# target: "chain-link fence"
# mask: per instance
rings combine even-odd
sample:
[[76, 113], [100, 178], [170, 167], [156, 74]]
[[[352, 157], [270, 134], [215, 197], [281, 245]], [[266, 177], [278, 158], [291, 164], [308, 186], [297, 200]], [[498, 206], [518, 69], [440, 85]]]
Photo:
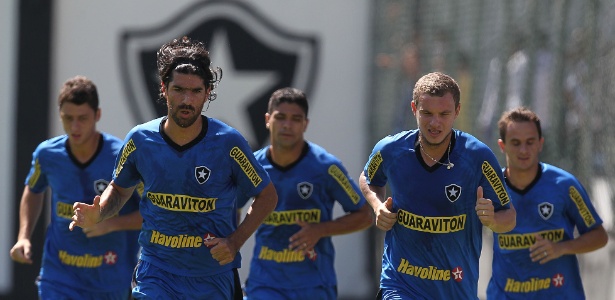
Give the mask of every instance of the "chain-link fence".
[[[385, 135], [417, 127], [410, 109], [411, 92], [415, 82], [423, 74], [434, 71], [441, 71], [454, 77], [461, 86], [461, 113], [454, 127], [472, 134], [489, 145], [504, 163], [504, 158], [497, 147], [497, 121], [504, 109], [525, 104], [538, 113], [542, 120], [545, 146], [540, 158], [576, 175], [588, 191], [609, 233], [613, 232], [613, 213], [612, 204], [615, 199], [615, 134], [609, 130], [615, 127], [615, 12], [615, 4], [612, 0], [504, 1], [464, 0], [440, 0], [434, 1], [386, 0], [374, 1], [373, 62], [372, 127], [371, 146]], [[584, 272], [584, 281], [589, 299], [604, 299], [613, 294], [611, 284], [610, 245], [600, 253], [607, 253], [597, 265], [603, 266], [603, 272]], [[584, 263], [591, 264], [600, 254], [595, 252], [581, 257], [583, 270], [587, 269]], [[597, 280], [587, 280], [594, 275]]]

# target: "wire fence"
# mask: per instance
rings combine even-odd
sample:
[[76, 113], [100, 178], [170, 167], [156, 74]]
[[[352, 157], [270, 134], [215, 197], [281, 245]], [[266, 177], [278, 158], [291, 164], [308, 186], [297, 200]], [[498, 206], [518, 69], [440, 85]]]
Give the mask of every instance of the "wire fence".
[[[520, 105], [528, 106], [538, 113], [542, 120], [545, 146], [541, 155], [541, 160], [558, 166], [576, 175], [588, 191], [609, 233], [613, 234], [613, 202], [615, 198], [615, 133], [611, 132], [615, 124], [615, 2], [608, 0], [497, 1], [475, 0], [441, 0], [433, 1], [386, 0], [374, 1], [373, 66], [371, 145], [384, 136], [407, 129], [417, 128], [410, 107], [411, 94], [415, 82], [423, 74], [434, 71], [441, 71], [454, 77], [461, 86], [461, 113], [454, 127], [474, 135], [491, 147], [504, 164], [504, 158], [497, 147], [497, 120], [505, 109]], [[596, 296], [588, 299], [601, 299], [602, 295], [614, 295], [609, 286], [613, 274], [593, 274], [600, 277], [597, 284], [604, 284], [600, 291], [588, 291]], [[591, 260], [587, 254], [582, 259]]]

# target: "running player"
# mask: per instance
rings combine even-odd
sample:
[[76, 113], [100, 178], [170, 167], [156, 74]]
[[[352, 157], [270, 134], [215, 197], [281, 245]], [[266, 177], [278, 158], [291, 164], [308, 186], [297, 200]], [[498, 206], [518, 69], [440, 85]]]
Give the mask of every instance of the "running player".
[[[215, 99], [214, 89], [221, 76], [221, 71], [210, 70], [210, 56], [203, 43], [184, 37], [163, 45], [159, 50], [157, 63], [161, 85], [160, 94], [167, 104], [168, 115], [137, 126], [130, 131], [125, 139], [123, 150], [117, 160], [113, 181], [100, 198], [96, 197], [93, 205], [75, 204], [72, 227], [77, 226], [88, 227], [115, 214], [141, 179], [145, 187], [140, 207], [144, 221], [139, 240], [142, 250], [139, 263], [135, 272], [134, 298], [159, 299], [232, 299], [241, 295], [239, 287], [236, 268], [240, 267], [241, 257], [238, 253], [239, 249], [276, 205], [277, 197], [274, 187], [265, 171], [255, 159], [246, 140], [238, 131], [219, 121], [201, 114], [206, 102]], [[241, 224], [237, 227], [236, 208], [236, 193], [241, 193], [255, 197], [250, 213]]]
[[[414, 88], [411, 107], [419, 128], [383, 138], [376, 144], [360, 177], [360, 188], [376, 214], [376, 227], [386, 231], [379, 295], [379, 299], [477, 299], [479, 259], [482, 245], [482, 230], [484, 225], [496, 232], [507, 232], [515, 226], [515, 211], [511, 205], [498, 162], [493, 152], [484, 144], [469, 134], [453, 129], [453, 124], [460, 111], [460, 90], [454, 79], [442, 73], [430, 73], [420, 78]], [[390, 198], [385, 196], [387, 183], [391, 192]]]
[[[255, 152], [255, 156], [269, 174], [279, 196], [279, 201], [274, 212], [269, 215], [257, 231], [253, 258], [246, 286], [247, 299], [253, 300], [260, 299], [337, 299], [337, 283], [334, 267], [334, 249], [331, 236], [345, 234], [364, 229], [372, 224], [372, 213], [361, 194], [359, 188], [348, 175], [343, 165], [338, 159], [321, 147], [303, 138], [308, 125], [308, 102], [305, 94], [296, 88], [283, 88], [274, 92], [269, 100], [268, 111], [265, 115], [266, 126], [270, 133], [270, 145]], [[333, 207], [336, 200], [347, 214], [337, 218], [333, 218]], [[243, 206], [250, 198], [246, 197], [239, 200], [239, 207]]]
[[[504, 112], [498, 124], [500, 135], [498, 145], [506, 157], [507, 166], [504, 170], [505, 180], [511, 191], [511, 200], [517, 210], [517, 227], [507, 234], [494, 234], [494, 251], [492, 265], [492, 275], [487, 290], [487, 298], [492, 299], [585, 299], [577, 258], [576, 254], [591, 252], [606, 245], [608, 236], [584, 188], [578, 180], [570, 173], [547, 163], [540, 162], [539, 157], [544, 141], [539, 117], [528, 108], [520, 107]], [[575, 238], [575, 228], [580, 235]]]
[[127, 203], [117, 216], [83, 230], [69, 231], [68, 226], [71, 221], [73, 204], [77, 201], [92, 203], [92, 199], [103, 192], [111, 180], [114, 163], [123, 141], [106, 133], [97, 131], [96, 124], [101, 116], [97, 88], [92, 81], [83, 76], [77, 76], [67, 80], [63, 85], [58, 98], [59, 112], [65, 134], [42, 142], [33, 153], [32, 165], [26, 180], [20, 207], [20, 225], [17, 242], [10, 251], [12, 259], [20, 263], [32, 264], [31, 254], [31, 234], [41, 214], [47, 187], [51, 190], [51, 218], [46, 232], [42, 264], [37, 282], [39, 299], [126, 299], [130, 296], [131, 275], [136, 263], [139, 249], [137, 239], [142, 220], [138, 210], [138, 195], [130, 192]]

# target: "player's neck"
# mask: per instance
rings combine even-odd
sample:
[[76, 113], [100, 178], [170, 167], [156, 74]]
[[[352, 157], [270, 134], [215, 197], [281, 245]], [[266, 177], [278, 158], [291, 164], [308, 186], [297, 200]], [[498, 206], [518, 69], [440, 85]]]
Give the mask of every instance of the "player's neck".
[[449, 137], [445, 139], [442, 143], [436, 145], [428, 143], [421, 137], [419, 137], [419, 141], [421, 153], [425, 162], [428, 162], [428, 164], [435, 164], [434, 160], [439, 161], [447, 152], [449, 148], [451, 142], [451, 138], [449, 134]]
[[80, 162], [84, 163], [90, 160], [96, 151], [99, 145], [100, 137], [100, 133], [97, 131], [95, 131], [88, 140], [84, 141], [83, 143], [79, 144], [74, 143], [69, 139], [70, 150], [73, 156]]
[[523, 190], [533, 182], [536, 178], [539, 165], [537, 164], [532, 167], [528, 169], [520, 169], [507, 167], [505, 171], [505, 175], [512, 186], [519, 190]]
[[170, 118], [167, 119], [163, 127], [165, 133], [172, 141], [178, 145], [182, 146], [187, 144], [192, 141], [201, 133], [202, 127], [203, 118], [199, 117], [193, 124], [187, 127], [182, 127], [177, 124]]
[[269, 150], [270, 150], [272, 160], [276, 164], [283, 167], [287, 166], [297, 161], [301, 155], [303, 151], [303, 147], [305, 147], [305, 142], [306, 141], [302, 140], [291, 147], [285, 147], [272, 143]]

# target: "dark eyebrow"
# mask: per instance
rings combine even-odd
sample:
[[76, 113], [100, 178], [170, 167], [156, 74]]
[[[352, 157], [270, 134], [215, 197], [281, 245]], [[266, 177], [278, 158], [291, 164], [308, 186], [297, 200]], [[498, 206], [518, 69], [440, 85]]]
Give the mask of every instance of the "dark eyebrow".
[[171, 88], [176, 89], [180, 89], [184, 90], [186, 89], [194, 91], [199, 90], [203, 90], [206, 88], [204, 87], [198, 87], [192, 88], [186, 87], [176, 84], [172, 84]]

